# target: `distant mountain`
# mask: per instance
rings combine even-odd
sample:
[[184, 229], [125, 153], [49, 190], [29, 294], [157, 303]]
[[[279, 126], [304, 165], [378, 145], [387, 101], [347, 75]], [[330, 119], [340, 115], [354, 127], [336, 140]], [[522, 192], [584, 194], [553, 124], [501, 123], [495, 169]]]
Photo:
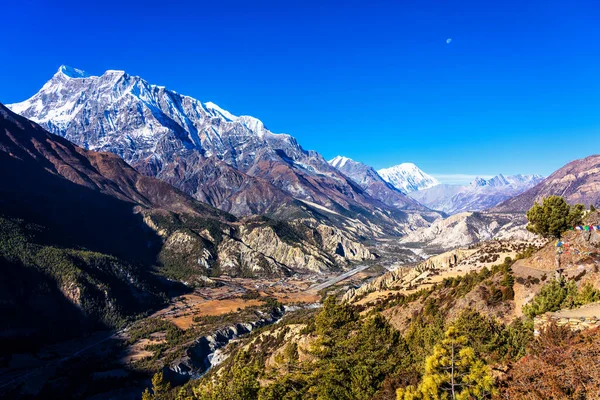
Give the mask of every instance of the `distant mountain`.
[[[329, 218], [333, 215], [341, 215], [359, 222], [371, 236], [381, 229], [387, 233], [400, 233], [429, 223], [417, 214], [409, 215], [374, 198], [326, 162], [318, 152], [304, 150], [291, 135], [271, 133], [260, 120], [250, 116], [236, 116], [210, 102], [204, 103], [159, 86], [152, 85], [140, 78], [121, 71], [110, 70], [99, 76], [90, 76], [82, 71], [63, 66], [35, 95], [26, 101], [8, 106], [15, 112], [39, 123], [50, 131], [88, 149], [115, 153], [143, 174], [160, 178], [200, 200], [240, 216], [263, 214], [279, 218], [315, 218], [315, 211], [306, 204], [315, 204], [329, 212], [316, 218]], [[408, 200], [405, 205], [410, 208], [414, 203]]]
[[427, 210], [421, 205], [416, 201], [407, 196], [392, 185], [384, 180], [373, 168], [363, 163], [355, 161], [349, 158], [341, 156], [337, 156], [328, 162], [329, 164], [353, 180], [372, 197], [383, 202], [383, 203], [403, 209]]
[[498, 205], [492, 211], [505, 212], [525, 212], [536, 202], [541, 202], [543, 198], [553, 195], [563, 196], [570, 204], [582, 203], [587, 207], [591, 205], [600, 206], [600, 155], [593, 155], [588, 157], [570, 162], [530, 189]]
[[443, 184], [430, 188], [410, 193], [409, 196], [430, 208], [452, 214], [468, 211], [481, 211], [492, 207], [514, 196], [519, 194], [532, 187], [543, 180], [543, 177], [539, 175], [523, 175], [505, 176], [500, 174], [490, 179], [477, 178], [468, 185], [463, 186]]
[[412, 192], [429, 188], [438, 185], [439, 183], [436, 179], [420, 170], [414, 163], [403, 163], [392, 167], [378, 170], [378, 174], [386, 181], [402, 192], [407, 194]]

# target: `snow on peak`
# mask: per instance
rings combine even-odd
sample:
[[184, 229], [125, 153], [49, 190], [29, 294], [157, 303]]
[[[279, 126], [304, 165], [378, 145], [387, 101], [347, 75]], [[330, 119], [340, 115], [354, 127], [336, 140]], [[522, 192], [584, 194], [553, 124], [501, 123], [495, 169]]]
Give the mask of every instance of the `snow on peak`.
[[56, 73], [60, 73], [65, 76], [69, 78], [86, 78], [90, 76], [85, 72], [85, 71], [67, 66], [65, 65], [61, 65]]
[[204, 107], [209, 110], [215, 112], [221, 116], [229, 120], [229, 121], [233, 121], [237, 120], [237, 116], [234, 115], [215, 104], [211, 102], [206, 102], [205, 104], [204, 102]]
[[407, 162], [388, 168], [377, 171], [380, 176], [386, 181], [404, 193], [408, 193], [432, 187], [438, 185], [439, 183], [435, 178], [425, 173], [416, 166], [415, 164]]
[[341, 156], [338, 155], [332, 159], [327, 162], [332, 166], [337, 169], [343, 168], [346, 163], [348, 162], [352, 162], [353, 160], [347, 157]]
[[517, 187], [532, 186], [540, 182], [544, 178], [540, 175], [534, 174], [529, 175], [523, 174], [519, 174], [510, 176], [506, 176], [502, 174], [499, 174], [489, 179], [477, 177], [470, 184], [471, 187], [497, 187], [510, 186]]

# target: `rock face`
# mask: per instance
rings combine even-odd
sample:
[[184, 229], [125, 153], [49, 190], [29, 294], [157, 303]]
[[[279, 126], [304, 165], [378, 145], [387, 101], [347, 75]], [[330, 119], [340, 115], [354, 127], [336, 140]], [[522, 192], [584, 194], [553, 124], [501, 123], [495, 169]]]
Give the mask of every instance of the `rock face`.
[[522, 213], [527, 211], [536, 202], [541, 202], [543, 198], [553, 195], [563, 196], [570, 204], [582, 203], [587, 207], [590, 205], [600, 206], [600, 155], [593, 155], [582, 159], [573, 161], [556, 171], [537, 185], [523, 193], [500, 204], [492, 210], [500, 212], [511, 212]]
[[371, 196], [376, 199], [388, 205], [403, 209], [412, 209], [428, 211], [425, 207], [405, 195], [405, 194], [382, 178], [373, 168], [363, 163], [355, 161], [346, 157], [338, 156], [328, 162], [329, 164], [353, 180]]
[[271, 314], [264, 314], [258, 320], [243, 323], [239, 323], [225, 328], [220, 329], [210, 335], [204, 336], [196, 340], [192, 346], [190, 346], [186, 352], [186, 356], [178, 360], [165, 369], [168, 378], [176, 380], [180, 385], [191, 378], [198, 378], [206, 372], [212, 365], [212, 359], [215, 351], [227, 345], [230, 341], [238, 338], [251, 332], [257, 328], [272, 324], [280, 319], [284, 314], [284, 308], [275, 309]]
[[450, 269], [458, 265], [474, 253], [476, 250], [459, 249], [433, 256], [421, 262], [411, 266], [403, 267], [390, 271], [355, 289], [351, 289], [343, 295], [343, 301], [352, 301], [371, 292], [384, 290], [392, 288], [408, 288], [417, 280], [421, 277], [427, 274], [428, 270]]
[[467, 186], [443, 184], [410, 193], [409, 196], [430, 208], [452, 214], [469, 211], [481, 211], [495, 206], [502, 202], [531, 188], [543, 180], [543, 177], [539, 175], [524, 175], [504, 176], [500, 174], [488, 180], [477, 178]]
[[235, 116], [212, 103], [205, 103], [155, 85], [121, 71], [107, 71], [101, 76], [90, 76], [62, 66], [35, 96], [21, 103], [9, 105], [12, 110], [40, 124], [52, 132], [88, 149], [115, 153], [143, 174], [160, 178], [200, 200], [240, 216], [259, 214], [290, 218], [305, 217], [321, 218], [315, 210], [300, 207], [294, 199], [304, 200], [359, 220], [366, 226], [373, 224], [379, 225], [389, 233], [400, 233], [409, 229], [408, 215], [373, 198], [360, 187], [327, 163], [318, 152], [304, 150], [291, 135], [271, 133], [259, 119], [248, 116]]
[[525, 229], [527, 221], [523, 215], [471, 213], [460, 213], [444, 219], [437, 220], [429, 227], [418, 230], [401, 239], [401, 243], [411, 247], [423, 247], [428, 254], [434, 254], [457, 247], [466, 246], [480, 241], [492, 239], [507, 239], [534, 240], [535, 236]]
[[377, 171], [380, 176], [396, 188], [404, 193], [408, 193], [433, 187], [439, 184], [439, 183], [436, 179], [420, 170], [414, 163], [403, 163], [389, 168], [381, 169]]
[[[355, 301], [370, 293], [391, 290], [405, 290], [412, 291], [427, 287], [445, 278], [480, 270], [484, 267], [490, 268], [494, 265], [500, 263], [507, 257], [515, 258], [517, 254], [521, 253], [531, 246], [540, 247], [541, 242], [531, 243], [526, 241], [512, 240], [494, 241], [480, 242], [467, 248], [459, 248], [430, 257], [422, 261], [401, 266], [380, 276], [357, 288], [348, 290], [343, 297], [346, 301]], [[464, 304], [464, 308], [468, 308], [468, 304]], [[463, 301], [459, 300], [457, 305]]]

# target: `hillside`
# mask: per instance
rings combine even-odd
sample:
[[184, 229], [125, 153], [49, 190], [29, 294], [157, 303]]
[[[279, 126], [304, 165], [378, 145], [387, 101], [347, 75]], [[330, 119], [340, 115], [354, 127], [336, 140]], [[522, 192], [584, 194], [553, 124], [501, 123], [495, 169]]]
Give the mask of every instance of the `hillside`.
[[[569, 232], [564, 238], [577, 245], [583, 253], [564, 260], [568, 275], [556, 281], [547, 271], [543, 277], [531, 276], [523, 267], [533, 262], [551, 262], [554, 243], [550, 242], [537, 250], [526, 243], [492, 242], [466, 250], [461, 261], [456, 254], [447, 257], [450, 261], [431, 262], [423, 271], [441, 279], [415, 281], [411, 287], [387, 285], [379, 296], [354, 299], [350, 302], [337, 302], [329, 296], [321, 310], [288, 315], [281, 323], [257, 332], [229, 347], [227, 360], [206, 376], [183, 387], [179, 393], [203, 400], [223, 398], [272, 399], [294, 398], [301, 399], [335, 398], [340, 399], [397, 399], [397, 389], [404, 393], [422, 384], [436, 366], [435, 360], [449, 353], [451, 343], [473, 358], [479, 379], [473, 383], [486, 393], [482, 398], [578, 399], [595, 397], [600, 382], [596, 373], [600, 333], [597, 328], [581, 333], [573, 332], [563, 326], [545, 326], [535, 337], [531, 310], [553, 310], [546, 307], [573, 307], [600, 299], [600, 258], [598, 233]], [[530, 296], [524, 309], [520, 298], [525, 291]], [[444, 275], [469, 265], [473, 267], [457, 274]], [[532, 382], [544, 382], [544, 386], [531, 390]], [[599, 218], [596, 212], [585, 223], [592, 223]], [[442, 392], [444, 387], [443, 380], [440, 388], [427, 386]], [[449, 379], [442, 371], [439, 379]], [[556, 295], [562, 303], [553, 304]]]
[[195, 200], [164, 182], [140, 174], [115, 155], [85, 150], [0, 106], [0, 221], [2, 228], [0, 258], [3, 280], [2, 316], [8, 329], [3, 331], [5, 350], [41, 344], [91, 329], [121, 326], [136, 316], [164, 303], [169, 292], [177, 293], [188, 289], [179, 284], [165, 280], [162, 276], [201, 285], [208, 276], [285, 276], [296, 272], [338, 270], [346, 267], [351, 260], [372, 259], [370, 251], [337, 229], [321, 225], [290, 224], [259, 217], [240, 221], [233, 216]]
[[593, 155], [585, 158], [573, 161], [564, 166], [553, 173], [537, 185], [525, 192], [500, 204], [492, 209], [493, 212], [508, 212], [523, 213], [533, 206], [534, 202], [541, 202], [542, 199], [551, 195], [557, 195], [563, 197], [569, 204], [584, 204], [587, 208], [591, 205], [597, 206], [600, 205], [600, 155]]

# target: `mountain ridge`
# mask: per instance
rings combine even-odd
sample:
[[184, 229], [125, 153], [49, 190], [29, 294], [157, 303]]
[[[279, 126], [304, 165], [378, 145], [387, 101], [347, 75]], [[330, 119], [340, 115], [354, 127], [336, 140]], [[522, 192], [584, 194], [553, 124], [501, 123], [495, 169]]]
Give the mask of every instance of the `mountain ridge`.
[[500, 174], [487, 180], [482, 178], [477, 177], [469, 185], [456, 185], [442, 184], [426, 189], [410, 193], [409, 196], [423, 204], [433, 209], [439, 210], [451, 214], [473, 211], [482, 211], [491, 208], [508, 199], [523, 192], [538, 183], [544, 178], [539, 175], [525, 175], [521, 174], [510, 176], [505, 176]]
[[536, 202], [541, 202], [543, 198], [552, 195], [556, 195], [564, 197], [566, 201], [572, 204], [581, 203], [588, 207], [589, 205], [600, 206], [600, 155], [592, 155], [581, 159], [573, 160], [557, 170], [545, 179], [530, 189], [494, 207], [491, 211], [496, 212], [506, 212], [525, 213]]
[[[41, 124], [50, 131], [88, 149], [110, 152], [116, 154], [145, 175], [157, 177], [212, 205], [241, 216], [263, 214], [279, 217], [287, 213], [280, 208], [290, 207], [292, 215], [302, 214], [303, 210], [294, 200], [304, 200], [344, 214], [351, 214], [360, 220], [364, 230], [377, 234], [372, 227], [377, 225], [389, 234], [399, 234], [428, 224], [433, 214], [424, 219], [414, 210], [409, 216], [404, 209], [386, 204], [372, 197], [364, 190], [328, 164], [318, 152], [303, 149], [291, 135], [268, 132], [261, 120], [248, 116], [236, 116], [211, 103], [205, 103], [156, 85], [122, 71], [109, 70], [100, 76], [84, 76], [71, 78], [64, 74], [61, 67], [39, 92], [24, 102], [7, 105], [14, 111]], [[207, 158], [221, 161], [225, 164], [213, 169], [209, 188], [219, 195], [209, 196], [202, 172]], [[248, 177], [239, 175], [236, 184], [227, 186], [230, 179], [215, 179], [213, 174], [238, 175], [231, 167]], [[282, 207], [274, 209], [267, 199], [277, 192], [276, 200]], [[242, 183], [257, 180], [261, 183], [251, 185]], [[407, 198], [406, 203], [410, 208], [415, 202]]]

